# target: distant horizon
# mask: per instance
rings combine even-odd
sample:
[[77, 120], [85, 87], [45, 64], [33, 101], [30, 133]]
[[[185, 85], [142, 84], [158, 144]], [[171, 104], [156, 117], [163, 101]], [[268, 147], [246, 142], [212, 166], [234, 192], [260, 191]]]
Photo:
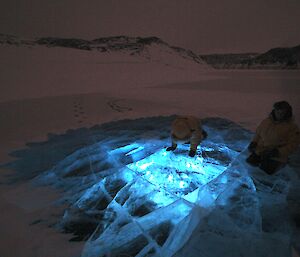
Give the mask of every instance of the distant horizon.
[[[165, 43], [172, 47], [177, 47], [182, 48], [186, 50], [189, 50], [195, 53], [195, 51], [191, 49], [176, 45], [171, 44], [167, 41], [162, 38], [155, 35], [143, 36], [135, 35], [137, 36], [131, 36], [123, 34], [99, 37], [90, 38], [78, 37], [57, 36], [50, 35], [46, 36], [36, 36], [32, 37], [20, 35], [9, 33], [4, 33], [0, 32], [0, 35], [3, 35], [16, 37], [20, 39], [24, 39], [33, 40], [43, 38], [52, 38], [69, 39], [73, 39], [91, 41], [96, 39], [105, 38], [123, 37], [134, 38], [157, 38], [161, 40]], [[197, 55], [216, 55], [237, 54], [261, 54], [266, 52], [272, 49], [279, 48], [291, 48], [295, 47], [300, 46], [300, 42], [299, 44], [286, 46], [278, 46], [270, 47], [265, 50], [260, 52], [258, 51], [252, 51], [250, 50], [242, 52], [206, 52], [200, 53], [196, 52]]]
[[300, 22], [300, 0], [251, 0], [229, 0], [225, 1], [209, 0], [191, 0], [187, 1], [175, 0], [170, 1], [154, 0], [150, 1], [144, 0], [132, 0], [128, 1], [114, 0], [91, 0], [87, 3], [80, 0], [41, 1], [37, 0], [13, 0], [11, 1], [0, 1], [0, 31], [25, 37], [42, 37], [53, 35], [57, 37], [76, 38], [87, 38], [108, 37], [112, 35], [142, 36], [155, 35], [172, 45], [191, 50], [196, 53], [205, 54], [254, 52], [261, 53], [276, 47], [286, 47], [296, 45], [300, 40], [299, 26]]

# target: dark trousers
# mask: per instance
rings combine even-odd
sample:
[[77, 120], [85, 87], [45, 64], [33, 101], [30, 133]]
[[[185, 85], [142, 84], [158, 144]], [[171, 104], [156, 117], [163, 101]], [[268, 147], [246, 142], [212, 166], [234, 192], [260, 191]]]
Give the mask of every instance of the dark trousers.
[[273, 160], [269, 158], [263, 158], [260, 156], [254, 153], [252, 153], [246, 160], [249, 164], [253, 166], [257, 166], [268, 174], [271, 175], [273, 174], [281, 168], [283, 167], [283, 163], [279, 162], [280, 161]]

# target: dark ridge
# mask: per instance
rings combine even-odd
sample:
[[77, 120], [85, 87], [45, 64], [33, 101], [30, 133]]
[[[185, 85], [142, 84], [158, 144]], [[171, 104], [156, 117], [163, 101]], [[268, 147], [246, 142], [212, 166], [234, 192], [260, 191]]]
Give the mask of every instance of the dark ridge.
[[255, 58], [254, 62], [264, 64], [276, 63], [276, 62], [287, 65], [288, 66], [297, 66], [297, 65], [300, 61], [300, 45], [297, 46], [289, 48], [275, 48], [271, 49], [265, 53], [260, 55]]
[[106, 37], [94, 39], [90, 42], [95, 43], [119, 43], [123, 42], [124, 43], [128, 43], [147, 44], [157, 43], [166, 44], [166, 43], [159, 38], [157, 37], [130, 37], [122, 35], [119, 36], [107, 37]]
[[126, 42], [132, 41], [134, 39], [133, 37], [129, 37], [122, 35], [119, 36], [105, 37], [94, 39], [90, 42], [95, 43], [103, 43], [103, 44], [107, 43], [111, 43]]
[[163, 44], [167, 45], [166, 43], [159, 38], [157, 37], [147, 37], [145, 38], [137, 37], [137, 43], [138, 43], [146, 45], [151, 45], [152, 43]]
[[300, 45], [294, 47], [280, 48], [274, 48], [262, 54], [253, 53], [231, 54], [223, 54], [201, 55], [202, 59], [215, 68], [222, 69], [244, 68], [249, 69], [300, 69]]
[[226, 62], [230, 63], [237, 64], [244, 60], [247, 60], [256, 56], [260, 54], [257, 53], [241, 53], [237, 54], [219, 54], [201, 55], [201, 56], [206, 62], [210, 64], [219, 63], [226, 63]]
[[3, 44], [14, 45], [18, 46], [23, 45], [34, 45], [34, 42], [30, 40], [21, 39], [15, 35], [5, 34], [0, 33], [0, 45]]
[[44, 38], [41, 38], [35, 41], [37, 44], [42, 45], [46, 45], [50, 47], [58, 46], [59, 47], [63, 47], [74, 48], [84, 50], [91, 50], [90, 43], [90, 41], [79, 39], [69, 38], [65, 38], [67, 39], [61, 38], [48, 37]]

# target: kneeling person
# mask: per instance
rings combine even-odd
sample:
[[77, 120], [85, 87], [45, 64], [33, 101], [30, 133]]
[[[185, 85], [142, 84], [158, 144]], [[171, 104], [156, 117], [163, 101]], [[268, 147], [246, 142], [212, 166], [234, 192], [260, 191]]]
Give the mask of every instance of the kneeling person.
[[254, 166], [258, 166], [268, 174], [273, 174], [287, 163], [289, 155], [293, 153], [298, 148], [300, 141], [300, 134], [299, 129], [293, 118], [292, 107], [285, 101], [281, 101], [274, 104], [273, 109], [269, 117], [262, 121], [258, 127], [255, 135], [251, 143], [249, 144], [248, 149], [252, 154], [247, 159], [248, 163]]
[[173, 121], [172, 126], [171, 132], [172, 146], [169, 147], [165, 150], [169, 151], [173, 151], [177, 148], [177, 144], [180, 143], [190, 143], [190, 147], [189, 156], [194, 157], [196, 153], [197, 148], [201, 141], [207, 137], [207, 133], [203, 130], [202, 131], [200, 120], [195, 117], [191, 116], [179, 116]]

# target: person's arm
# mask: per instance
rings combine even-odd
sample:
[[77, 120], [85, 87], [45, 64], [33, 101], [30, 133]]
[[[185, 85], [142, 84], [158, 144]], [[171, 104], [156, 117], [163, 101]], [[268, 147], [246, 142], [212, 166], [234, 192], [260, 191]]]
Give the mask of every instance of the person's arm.
[[254, 142], [258, 144], [262, 139], [261, 138], [261, 133], [264, 127], [266, 126], [267, 120], [265, 120], [261, 122], [257, 128], [253, 139], [252, 138], [252, 142]]
[[265, 120], [260, 123], [260, 124], [257, 128], [254, 136], [252, 140], [248, 146], [248, 150], [251, 152], [254, 152], [257, 146], [262, 139], [261, 138], [261, 132], [263, 127], [265, 126], [266, 120]]

